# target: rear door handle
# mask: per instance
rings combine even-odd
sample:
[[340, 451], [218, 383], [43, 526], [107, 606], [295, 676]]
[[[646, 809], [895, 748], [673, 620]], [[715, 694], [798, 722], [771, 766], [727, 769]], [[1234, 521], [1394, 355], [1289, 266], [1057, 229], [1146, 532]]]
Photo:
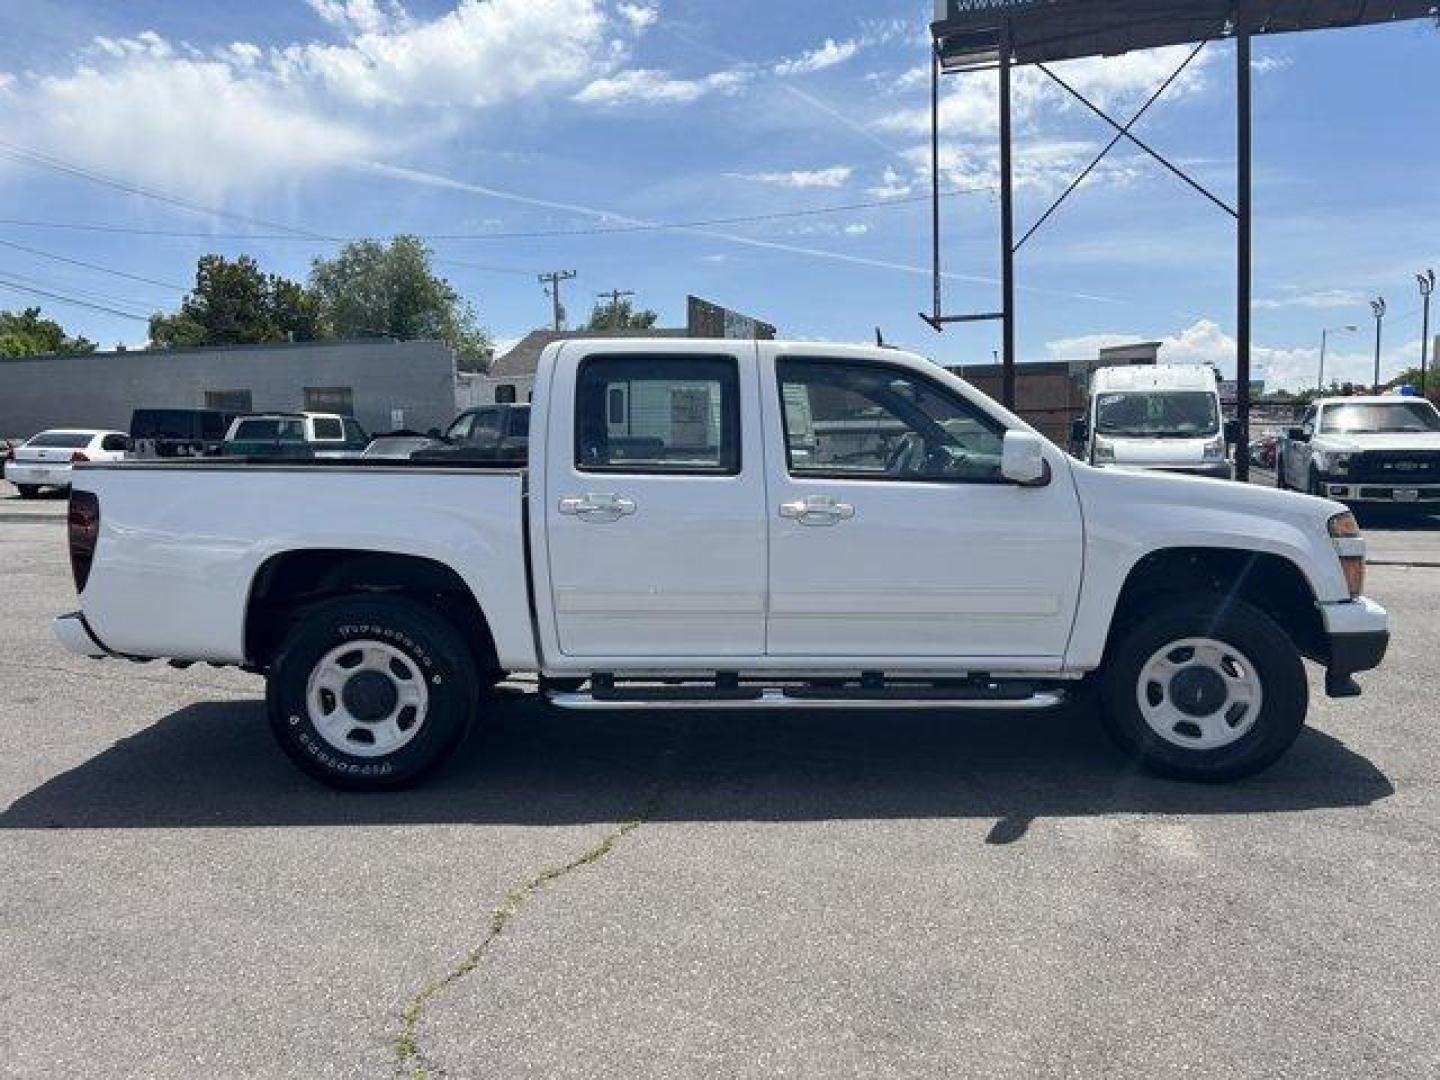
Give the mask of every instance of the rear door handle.
[[779, 507], [780, 518], [792, 520], [803, 526], [832, 526], [842, 521], [853, 519], [855, 515], [854, 505], [839, 501], [831, 496], [811, 496], [801, 500], [783, 503]]
[[607, 523], [616, 521], [625, 516], [635, 515], [637, 508], [636, 502], [632, 499], [611, 493], [588, 493], [582, 496], [567, 496], [560, 499], [558, 505], [559, 514], [570, 516], [576, 516], [585, 521], [595, 523]]

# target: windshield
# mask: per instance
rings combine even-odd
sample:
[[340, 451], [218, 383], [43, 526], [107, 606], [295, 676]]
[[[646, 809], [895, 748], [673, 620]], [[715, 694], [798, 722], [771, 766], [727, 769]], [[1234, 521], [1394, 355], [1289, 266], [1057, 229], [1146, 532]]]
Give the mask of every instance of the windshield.
[[1123, 393], [1105, 393], [1097, 396], [1095, 429], [1098, 434], [1158, 437], [1204, 437], [1216, 435], [1221, 430], [1217, 394], [1203, 391], [1138, 391]]
[[25, 445], [29, 447], [46, 448], [85, 448], [93, 438], [93, 433], [83, 432], [54, 431], [39, 434], [30, 439]]
[[1423, 401], [1400, 401], [1392, 403], [1343, 404], [1326, 406], [1322, 413], [1320, 431], [1330, 434], [1374, 433], [1440, 432], [1440, 414], [1433, 405]]
[[296, 419], [255, 419], [238, 422], [232, 441], [304, 441], [303, 421]]

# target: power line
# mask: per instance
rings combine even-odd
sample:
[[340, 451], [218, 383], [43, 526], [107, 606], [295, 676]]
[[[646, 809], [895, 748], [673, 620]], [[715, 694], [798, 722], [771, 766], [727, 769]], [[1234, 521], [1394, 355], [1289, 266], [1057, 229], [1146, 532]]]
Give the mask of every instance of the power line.
[[44, 258], [151, 285], [171, 290], [188, 291], [190, 286], [166, 282], [118, 270], [101, 265], [33, 248], [11, 241], [0, 239], [0, 245]]
[[34, 166], [53, 170], [103, 186], [168, 204], [187, 211], [246, 223], [318, 240], [335, 240], [309, 230], [196, 203], [169, 194], [114, 178], [53, 156], [0, 139], [0, 151], [15, 160]]
[[30, 286], [25, 285], [0, 277], [0, 288], [47, 298], [59, 303], [83, 307], [137, 321], [148, 323], [148, 317], [104, 305]]
[[[695, 220], [652, 222], [562, 229], [472, 233], [410, 233], [420, 239], [432, 241], [478, 241], [557, 238], [677, 230], [756, 223], [873, 209], [886, 209], [928, 202], [929, 194], [824, 205], [796, 210]], [[83, 231], [186, 239], [293, 241], [325, 243], [360, 240], [366, 237], [326, 237], [290, 234], [224, 233], [156, 229], [93, 223], [43, 221], [30, 219], [0, 218], [0, 225], [25, 228]], [[993, 193], [994, 187], [983, 186], [942, 191], [941, 198]]]

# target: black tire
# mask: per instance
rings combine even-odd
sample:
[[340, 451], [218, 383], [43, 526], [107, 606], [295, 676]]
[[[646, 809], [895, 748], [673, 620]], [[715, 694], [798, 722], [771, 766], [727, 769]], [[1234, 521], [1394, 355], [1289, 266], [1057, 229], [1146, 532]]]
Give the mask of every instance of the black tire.
[[1288, 486], [1285, 477], [1285, 469], [1283, 457], [1277, 454], [1275, 465], [1275, 485], [1278, 490], [1288, 490]]
[[[1252, 775], [1270, 766], [1289, 749], [1303, 728], [1308, 706], [1308, 688], [1302, 659], [1287, 633], [1265, 613], [1242, 601], [1215, 596], [1179, 602], [1131, 626], [1114, 644], [1101, 678], [1104, 726], [1122, 749], [1149, 770], [1174, 779], [1204, 782], [1225, 782]], [[1251, 663], [1261, 691], [1261, 706], [1247, 730], [1233, 742], [1211, 749], [1182, 746], [1161, 736], [1146, 720], [1140, 706], [1141, 693], [1154, 693], [1154, 680], [1142, 687], [1142, 674], [1151, 659], [1168, 644], [1191, 638], [1209, 638], [1237, 650]]]
[[[268, 674], [267, 704], [272, 731], [283, 749], [304, 772], [328, 785], [345, 790], [386, 790], [411, 784], [442, 763], [457, 748], [469, 728], [478, 698], [475, 664], [464, 639], [448, 621], [413, 601], [398, 597], [339, 599], [312, 607], [294, 624]], [[326, 666], [329, 671], [351, 657], [337, 650], [367, 643], [400, 653], [393, 671], [411, 673], [403, 677], [381, 670], [370, 686], [356, 691], [360, 704], [382, 712], [389, 702], [388, 720], [375, 717], [377, 725], [393, 726], [402, 742], [391, 753], [366, 755], [361, 738], [369, 725], [363, 718], [346, 722], [355, 675], [347, 678], [342, 697], [322, 689], [317, 692], [322, 715], [325, 701], [345, 703], [341, 713], [332, 713], [349, 731], [343, 748], [318, 728], [309, 699], [311, 675]], [[410, 716], [414, 728], [405, 727], [406, 707], [398, 696], [392, 703], [386, 694], [413, 688], [414, 674], [421, 674], [426, 704]], [[367, 733], [372, 746], [381, 735], [376, 725]], [[373, 688], [388, 676], [393, 690]], [[327, 657], [339, 656], [334, 665], [326, 665]]]
[[29, 500], [37, 498], [40, 492], [40, 488], [38, 485], [20, 484], [16, 485], [20, 498]]

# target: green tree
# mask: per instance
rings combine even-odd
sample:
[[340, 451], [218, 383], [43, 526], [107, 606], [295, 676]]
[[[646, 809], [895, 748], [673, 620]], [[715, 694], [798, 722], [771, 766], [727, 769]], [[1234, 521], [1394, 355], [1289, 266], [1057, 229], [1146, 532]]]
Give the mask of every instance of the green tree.
[[637, 329], [652, 329], [658, 320], [658, 313], [649, 309], [635, 310], [629, 298], [622, 297], [606, 302], [596, 302], [589, 318], [583, 329], [589, 331]]
[[150, 321], [150, 340], [160, 346], [188, 346], [244, 344], [289, 340], [315, 340], [325, 336], [319, 316], [319, 302], [305, 286], [278, 275], [262, 273], [254, 257], [244, 254], [232, 260], [218, 254], [207, 254], [198, 260], [195, 285], [174, 314], [154, 314]]
[[365, 240], [348, 243], [334, 258], [314, 260], [309, 285], [319, 301], [320, 314], [327, 328], [338, 338], [386, 337], [398, 340], [439, 339], [456, 351], [458, 366], [464, 370], [485, 370], [493, 353], [489, 336], [479, 324], [472, 308], [465, 303], [452, 285], [433, 271], [431, 250], [417, 237], [400, 235], [388, 242]]
[[96, 344], [83, 337], [70, 337], [58, 322], [42, 317], [40, 307], [31, 307], [18, 311], [0, 311], [0, 357], [5, 359], [54, 353], [87, 353], [96, 351]]

